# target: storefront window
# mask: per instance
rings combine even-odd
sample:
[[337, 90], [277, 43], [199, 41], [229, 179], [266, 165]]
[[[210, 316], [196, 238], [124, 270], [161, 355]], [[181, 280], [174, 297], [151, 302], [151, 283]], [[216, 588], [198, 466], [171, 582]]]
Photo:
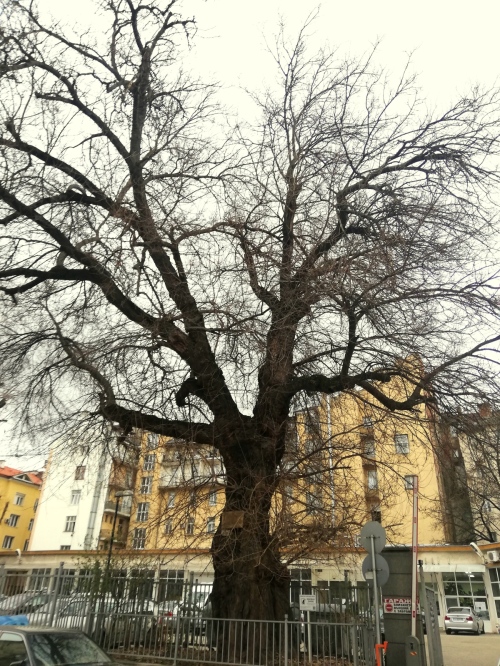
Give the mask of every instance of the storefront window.
[[455, 606], [470, 607], [478, 611], [485, 620], [489, 620], [489, 614], [485, 587], [482, 574], [478, 572], [458, 572], [454, 573], [442, 573], [447, 608]]

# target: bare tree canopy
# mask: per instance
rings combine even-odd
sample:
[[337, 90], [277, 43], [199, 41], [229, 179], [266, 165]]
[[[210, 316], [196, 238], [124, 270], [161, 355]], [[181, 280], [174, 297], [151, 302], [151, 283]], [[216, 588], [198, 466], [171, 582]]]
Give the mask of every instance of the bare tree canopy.
[[[25, 398], [23, 417], [33, 426], [48, 418], [102, 418], [118, 423], [126, 433], [136, 426], [163, 435], [216, 446], [226, 469], [226, 512], [244, 512], [244, 529], [218, 529], [213, 541], [215, 616], [281, 618], [288, 604], [286, 574], [277, 545], [269, 538], [269, 511], [286, 445], [287, 422], [293, 400], [307, 393], [365, 392], [385, 409], [411, 411], [429, 400], [471, 399], [495, 377], [489, 368], [499, 337], [496, 171], [499, 143], [498, 91], [473, 90], [441, 115], [427, 111], [407, 70], [394, 85], [371, 59], [340, 59], [327, 49], [310, 55], [306, 48], [306, 28], [292, 44], [279, 33], [274, 52], [279, 85], [255, 96], [261, 122], [229, 126], [218, 104], [216, 88], [183, 71], [182, 54], [194, 34], [195, 20], [181, 14], [180, 0], [107, 0], [108, 33], [76, 36], [59, 26], [47, 26], [30, 2], [12, 2], [1, 30], [1, 202], [0, 287], [3, 313], [0, 346], [0, 375]], [[384, 389], [399, 375], [412, 387], [402, 399]]]

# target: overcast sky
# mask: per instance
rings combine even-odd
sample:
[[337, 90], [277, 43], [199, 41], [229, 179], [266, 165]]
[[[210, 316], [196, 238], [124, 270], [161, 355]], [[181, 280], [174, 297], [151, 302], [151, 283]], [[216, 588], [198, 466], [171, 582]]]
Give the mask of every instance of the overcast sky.
[[[394, 0], [359, 0], [354, 3], [326, 1], [321, 5], [313, 0], [189, 0], [184, 0], [185, 15], [195, 15], [199, 30], [191, 65], [211, 75], [225, 87], [225, 98], [243, 118], [246, 114], [246, 97], [237, 91], [239, 87], [257, 89], [270, 78], [270, 59], [265, 53], [265, 39], [272, 41], [280, 19], [284, 20], [293, 36], [309, 15], [319, 6], [319, 17], [311, 29], [312, 39], [319, 46], [327, 42], [345, 54], [360, 55], [369, 50], [374, 42], [381, 40], [377, 61], [395, 73], [400, 72], [408, 53], [413, 52], [413, 70], [419, 74], [420, 85], [430, 107], [442, 107], [476, 83], [489, 87], [500, 79], [499, 35], [500, 2], [491, 0], [478, 0], [471, 2], [444, 0], [421, 0], [417, 3], [406, 3]], [[72, 24], [99, 25], [93, 0], [38, 0], [42, 15], [48, 11]], [[25, 468], [39, 465], [46, 456], [16, 458], [8, 456], [7, 452], [27, 453], [27, 443], [18, 443], [0, 422], [0, 458], [7, 458], [10, 463]]]

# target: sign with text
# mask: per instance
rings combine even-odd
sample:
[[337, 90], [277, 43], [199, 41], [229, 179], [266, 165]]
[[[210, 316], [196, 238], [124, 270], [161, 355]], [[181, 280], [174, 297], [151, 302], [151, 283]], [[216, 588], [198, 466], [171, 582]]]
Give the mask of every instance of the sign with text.
[[305, 611], [316, 611], [316, 595], [299, 595], [299, 604], [300, 610]]
[[383, 607], [384, 613], [388, 614], [392, 613], [397, 614], [411, 614], [411, 597], [383, 597]]

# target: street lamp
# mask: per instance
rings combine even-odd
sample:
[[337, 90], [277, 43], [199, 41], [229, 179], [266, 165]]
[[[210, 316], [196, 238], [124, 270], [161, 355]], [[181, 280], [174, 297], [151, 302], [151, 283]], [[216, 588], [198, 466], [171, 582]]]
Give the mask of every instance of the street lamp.
[[109, 579], [109, 575], [114, 538], [116, 526], [117, 516], [119, 508], [120, 499], [133, 496], [133, 490], [124, 490], [115, 492], [115, 507], [111, 533], [106, 564], [102, 581], [102, 588], [95, 632], [95, 639], [100, 642], [102, 635], [102, 627], [104, 620], [104, 614], [105, 598]]

